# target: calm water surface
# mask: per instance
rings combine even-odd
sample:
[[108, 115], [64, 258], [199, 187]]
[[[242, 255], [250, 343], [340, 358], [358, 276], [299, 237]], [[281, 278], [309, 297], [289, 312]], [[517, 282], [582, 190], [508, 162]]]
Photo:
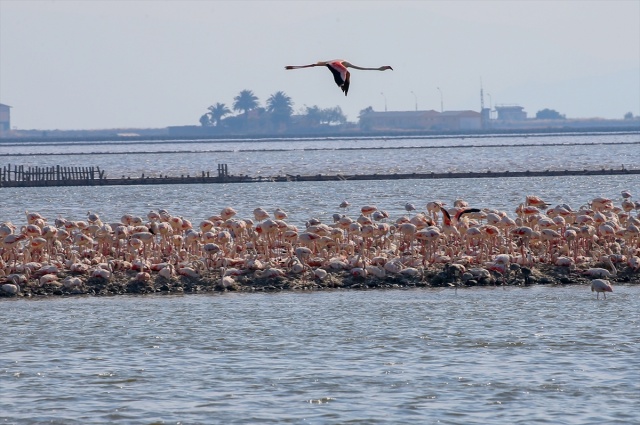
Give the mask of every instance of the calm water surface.
[[[515, 424], [640, 424], [640, 287], [617, 285], [606, 301], [597, 301], [587, 287], [478, 288], [461, 290], [441, 289], [262, 294], [240, 294], [23, 300], [0, 298], [0, 423], [260, 423], [369, 424], [380, 423]], [[174, 175], [213, 170], [218, 162], [229, 163], [229, 173], [254, 175], [398, 172], [548, 169], [636, 168], [640, 162], [639, 135], [423, 140], [341, 140], [320, 141], [166, 144], [87, 144], [16, 146], [0, 145], [0, 165], [99, 165], [110, 173], [134, 175], [160, 173]], [[619, 200], [622, 189], [640, 196], [639, 176], [596, 176], [539, 178], [314, 182], [107, 187], [1, 188], [0, 221], [25, 222], [25, 210], [36, 211], [48, 218], [85, 219], [87, 211], [98, 212], [105, 221], [119, 221], [124, 212], [139, 215], [162, 208], [197, 223], [231, 205], [241, 218], [251, 218], [254, 207], [286, 209], [292, 224], [301, 225], [312, 216], [328, 223], [344, 198], [353, 204], [346, 213], [356, 217], [362, 205], [373, 204], [388, 211], [393, 220], [405, 213], [404, 204], [411, 201], [422, 211], [428, 201], [465, 199], [473, 206], [506, 210], [510, 215], [527, 194], [537, 194], [552, 204], [567, 203], [575, 208], [600, 195]], [[532, 146], [500, 146], [525, 142]]]
[[597, 301], [585, 286], [557, 287], [395, 290], [306, 293], [248, 294], [51, 299], [32, 301], [1, 299], [0, 316], [4, 328], [0, 350], [0, 420], [9, 423], [270, 423], [438, 423], [461, 424], [513, 423], [532, 424], [639, 423], [640, 384], [640, 287], [617, 286], [606, 301]]
[[394, 138], [364, 139], [316, 139], [269, 141], [182, 141], [178, 142], [146, 141], [131, 143], [101, 142], [88, 143], [9, 145], [0, 143], [0, 167], [9, 164], [39, 167], [60, 165], [68, 167], [99, 166], [111, 179], [123, 176], [199, 175], [203, 172], [217, 173], [217, 164], [227, 164], [231, 175], [269, 176], [332, 174], [373, 174], [486, 171], [507, 171], [621, 168], [636, 168], [640, 161], [640, 133], [626, 134], [486, 137], [457, 137], [410, 139]]

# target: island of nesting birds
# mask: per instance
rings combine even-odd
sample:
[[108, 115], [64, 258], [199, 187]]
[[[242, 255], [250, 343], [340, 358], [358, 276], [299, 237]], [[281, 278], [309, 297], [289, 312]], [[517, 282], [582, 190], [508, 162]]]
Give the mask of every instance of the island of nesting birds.
[[168, 294], [237, 291], [313, 291], [331, 289], [397, 288], [583, 284], [605, 297], [617, 282], [640, 284], [640, 202], [634, 202], [629, 191], [623, 191], [620, 203], [600, 196], [575, 209], [565, 204], [552, 206], [537, 196], [528, 195], [513, 213], [486, 208], [473, 208], [459, 198], [449, 208], [441, 201], [428, 202], [422, 212], [412, 204], [405, 205], [406, 214], [394, 219], [373, 204], [352, 208], [346, 200], [336, 210], [328, 224], [312, 218], [302, 228], [287, 222], [287, 213], [281, 209], [269, 212], [262, 208], [255, 208], [252, 218], [240, 218], [232, 207], [226, 207], [194, 226], [190, 221], [163, 210], [149, 212], [145, 218], [124, 213], [119, 222], [107, 223], [91, 212], [81, 221], [58, 217], [52, 222], [35, 212], [26, 212], [26, 225], [18, 227], [7, 221], [0, 224], [0, 297], [139, 294], [162, 293]]

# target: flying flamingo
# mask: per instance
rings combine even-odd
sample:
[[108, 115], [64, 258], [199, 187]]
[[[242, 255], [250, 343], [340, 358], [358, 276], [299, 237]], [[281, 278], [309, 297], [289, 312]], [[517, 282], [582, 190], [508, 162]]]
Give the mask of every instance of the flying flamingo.
[[287, 70], [313, 67], [320, 66], [325, 66], [333, 73], [335, 83], [342, 89], [346, 97], [350, 84], [350, 73], [346, 68], [352, 68], [360, 70], [373, 70], [384, 71], [388, 69], [393, 70], [392, 66], [383, 66], [375, 68], [356, 66], [344, 60], [336, 59], [337, 60], [325, 61], [320, 61], [314, 64], [299, 66], [284, 66]]

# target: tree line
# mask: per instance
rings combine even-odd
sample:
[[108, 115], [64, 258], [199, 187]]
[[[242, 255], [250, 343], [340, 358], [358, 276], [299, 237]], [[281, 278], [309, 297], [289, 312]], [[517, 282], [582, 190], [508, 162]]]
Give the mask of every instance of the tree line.
[[[244, 89], [235, 97], [231, 109], [224, 103], [218, 102], [208, 107], [206, 112], [200, 118], [199, 123], [204, 127], [213, 127], [221, 131], [250, 130], [273, 130], [278, 131], [285, 130], [291, 127], [317, 127], [342, 125], [347, 123], [347, 119], [339, 106], [331, 108], [321, 108], [316, 105], [310, 107], [306, 105], [299, 113], [294, 115], [293, 102], [291, 98], [282, 91], [275, 92], [267, 99], [264, 107], [260, 105], [258, 97], [250, 90]], [[234, 110], [237, 114], [233, 115]]]
[[[262, 107], [259, 100], [252, 90], [244, 89], [236, 96], [230, 109], [226, 104], [218, 102], [208, 107], [206, 112], [199, 118], [200, 126], [209, 128], [211, 132], [220, 133], [254, 132], [259, 133], [297, 131], [323, 131], [327, 129], [344, 128], [349, 125], [357, 126], [353, 123], [347, 123], [347, 119], [339, 106], [331, 108], [321, 108], [316, 105], [310, 107], [306, 105], [294, 114], [294, 102], [285, 92], [279, 91], [269, 96], [265, 103]], [[566, 116], [553, 109], [546, 108], [536, 113], [536, 119], [547, 120], [566, 120]], [[375, 111], [370, 106], [360, 111], [360, 117]], [[633, 114], [629, 112], [623, 118], [629, 120], [634, 119]]]

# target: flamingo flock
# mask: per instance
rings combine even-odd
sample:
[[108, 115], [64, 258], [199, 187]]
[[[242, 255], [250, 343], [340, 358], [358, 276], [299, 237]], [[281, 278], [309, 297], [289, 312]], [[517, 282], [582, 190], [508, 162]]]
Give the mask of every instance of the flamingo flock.
[[527, 196], [512, 214], [505, 211], [471, 207], [463, 200], [456, 200], [451, 207], [436, 199], [423, 206], [405, 203], [407, 214], [394, 219], [374, 205], [363, 205], [352, 215], [347, 214], [350, 204], [345, 199], [327, 224], [315, 218], [308, 220], [303, 227], [287, 223], [288, 215], [281, 207], [271, 212], [259, 207], [254, 210], [252, 218], [239, 218], [233, 207], [226, 207], [195, 225], [186, 219], [163, 210], [148, 212], [146, 218], [125, 213], [118, 222], [104, 222], [96, 213], [88, 212], [86, 218], [78, 221], [62, 218], [51, 221], [35, 212], [26, 212], [26, 225], [18, 227], [7, 221], [0, 224], [0, 296], [11, 296], [36, 292], [39, 287], [64, 293], [88, 293], [88, 287], [120, 278], [144, 287], [177, 280], [206, 280], [217, 290], [235, 290], [241, 282], [292, 280], [302, 285], [340, 286], [346, 278], [366, 286], [368, 282], [423, 282], [453, 286], [493, 284], [527, 284], [545, 281], [541, 270], [557, 269], [564, 283], [587, 281], [597, 296], [613, 291], [611, 282], [624, 273], [636, 282], [640, 276], [640, 204], [630, 201], [631, 195], [625, 191], [619, 207], [612, 199], [597, 197], [576, 210], [565, 204], [553, 206], [536, 196]]

